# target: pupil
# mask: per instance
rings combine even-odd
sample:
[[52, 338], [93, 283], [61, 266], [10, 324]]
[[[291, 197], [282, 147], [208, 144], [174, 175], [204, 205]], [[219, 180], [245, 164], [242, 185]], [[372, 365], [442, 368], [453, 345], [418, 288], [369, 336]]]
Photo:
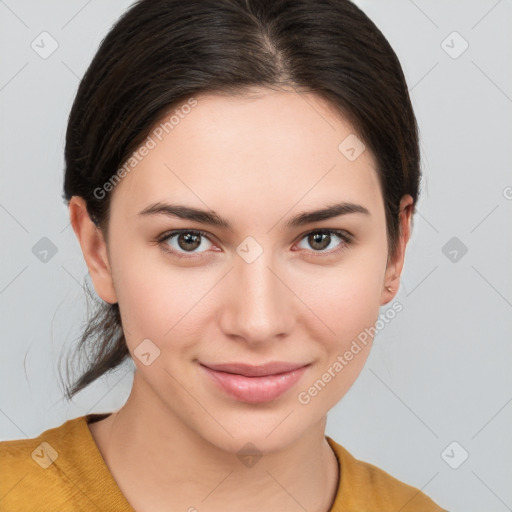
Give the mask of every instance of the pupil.
[[[311, 235], [312, 239], [312, 244], [311, 242], [312, 247], [316, 248], [321, 250], [326, 248], [329, 244], [330, 239], [330, 235], [325, 233], [317, 233], [313, 235]], [[324, 239], [324, 243], [322, 245], [322, 238], [325, 237]], [[316, 247], [319, 243], [320, 247]], [[326, 239], [327, 240], [327, 244], [325, 244]]]
[[[178, 238], [178, 241], [181, 248], [186, 250], [189, 249], [194, 249], [198, 247], [200, 245], [199, 236], [194, 234], [188, 233], [183, 233], [185, 234], [181, 234]], [[181, 241], [183, 240], [185, 244], [185, 247], [183, 247]], [[195, 243], [194, 247], [190, 247], [190, 244], [194, 244], [195, 241]]]

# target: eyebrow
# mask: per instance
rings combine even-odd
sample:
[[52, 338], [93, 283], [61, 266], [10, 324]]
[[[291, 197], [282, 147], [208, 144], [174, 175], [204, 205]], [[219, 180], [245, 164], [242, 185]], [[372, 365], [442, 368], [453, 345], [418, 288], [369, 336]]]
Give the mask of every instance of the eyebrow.
[[[164, 215], [197, 222], [214, 226], [232, 231], [233, 229], [230, 223], [221, 216], [214, 212], [195, 208], [182, 205], [157, 202], [143, 209], [139, 214], [143, 216], [150, 215]], [[368, 209], [361, 205], [348, 202], [342, 202], [333, 204], [323, 208], [307, 212], [303, 212], [297, 215], [288, 221], [286, 225], [288, 229], [294, 228], [308, 224], [333, 218], [343, 215], [355, 213], [361, 213], [367, 215], [371, 215]]]

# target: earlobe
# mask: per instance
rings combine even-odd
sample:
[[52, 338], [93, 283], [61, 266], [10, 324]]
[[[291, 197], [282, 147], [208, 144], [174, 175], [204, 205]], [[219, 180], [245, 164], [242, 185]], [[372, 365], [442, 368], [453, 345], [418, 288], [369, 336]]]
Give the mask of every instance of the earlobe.
[[413, 206], [414, 204], [413, 198], [409, 195], [404, 195], [400, 203], [399, 212], [399, 222], [400, 232], [395, 253], [388, 262], [384, 278], [383, 287], [381, 298], [381, 305], [387, 304], [394, 298], [398, 291], [400, 283], [400, 279], [404, 263], [406, 246], [410, 238]]
[[79, 242], [86, 263], [96, 292], [100, 297], [104, 301], [112, 304], [117, 302], [117, 299], [112, 279], [110, 263], [108, 257], [107, 247], [101, 229], [96, 226], [90, 218], [86, 208], [86, 204], [84, 199], [78, 196], [73, 196], [69, 202], [69, 211], [71, 224]]

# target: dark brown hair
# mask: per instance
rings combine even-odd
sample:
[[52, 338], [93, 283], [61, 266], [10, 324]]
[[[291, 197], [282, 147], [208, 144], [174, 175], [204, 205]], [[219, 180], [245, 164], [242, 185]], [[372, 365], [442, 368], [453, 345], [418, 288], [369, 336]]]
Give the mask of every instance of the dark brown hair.
[[[95, 193], [117, 172], [165, 113], [192, 96], [207, 92], [218, 92], [235, 95], [246, 93], [251, 87], [286, 88], [313, 92], [324, 99], [346, 119], [376, 159], [385, 208], [389, 254], [393, 256], [400, 233], [399, 204], [403, 194], [410, 194], [416, 204], [419, 192], [420, 168], [418, 130], [405, 79], [397, 56], [379, 29], [357, 6], [347, 0], [141, 0], [134, 3], [112, 28], [102, 42], [80, 84], [70, 113], [66, 137], [65, 156], [64, 199], [68, 202], [74, 194], [84, 198], [90, 218], [107, 234], [110, 194]], [[88, 352], [88, 368], [66, 393], [68, 399], [102, 375], [118, 366], [129, 354], [124, 337], [118, 305], [100, 302], [77, 347]]]

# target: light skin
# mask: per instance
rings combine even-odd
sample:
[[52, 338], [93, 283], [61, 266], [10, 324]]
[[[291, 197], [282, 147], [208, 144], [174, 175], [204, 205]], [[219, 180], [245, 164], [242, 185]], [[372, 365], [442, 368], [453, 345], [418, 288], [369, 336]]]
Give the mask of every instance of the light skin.
[[[69, 206], [71, 220], [98, 296], [108, 303], [119, 303], [128, 348], [136, 366], [132, 391], [124, 407], [105, 419], [88, 426], [120, 489], [136, 511], [192, 510], [205, 511], [329, 511], [336, 494], [339, 476], [336, 458], [325, 438], [326, 413], [343, 397], [362, 370], [370, 349], [371, 341], [307, 404], [300, 404], [297, 393], [308, 390], [364, 330], [377, 322], [380, 307], [392, 301], [398, 289], [411, 227], [412, 197], [405, 195], [400, 204], [401, 233], [396, 254], [388, 259], [384, 204], [373, 157], [368, 149], [352, 162], [337, 147], [354, 129], [325, 102], [313, 93], [259, 90], [259, 97], [229, 97], [215, 94], [197, 95], [197, 106], [122, 179], [112, 193], [107, 241], [88, 217], [83, 199], [73, 196]], [[272, 361], [310, 363], [297, 385], [273, 401], [255, 404], [237, 400], [213, 386], [198, 364], [240, 362], [256, 365]], [[229, 221], [232, 230], [161, 214], [140, 215], [141, 210], [160, 201], [212, 211]], [[290, 228], [286, 223], [298, 214], [341, 202], [355, 203], [367, 209], [369, 214], [355, 212]], [[154, 241], [168, 231], [184, 229], [208, 232], [195, 245], [173, 238], [160, 243]], [[247, 237], [252, 237], [264, 252], [249, 264], [236, 250]], [[161, 351], [159, 356], [146, 367], [134, 352], [145, 338]], [[263, 454], [255, 466], [247, 467], [236, 454], [249, 441]], [[351, 244], [331, 233], [331, 241], [311, 238], [320, 229], [340, 230], [353, 236]]]

